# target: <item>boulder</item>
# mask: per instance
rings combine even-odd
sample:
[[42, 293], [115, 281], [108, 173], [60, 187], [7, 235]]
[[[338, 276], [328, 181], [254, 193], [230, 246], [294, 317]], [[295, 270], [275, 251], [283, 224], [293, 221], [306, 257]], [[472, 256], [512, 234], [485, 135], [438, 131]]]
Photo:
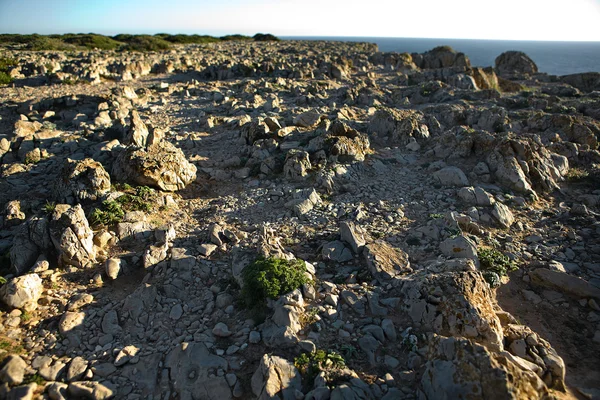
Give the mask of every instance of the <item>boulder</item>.
[[371, 119], [369, 125], [369, 131], [378, 138], [390, 142], [405, 145], [409, 143], [411, 138], [421, 142], [429, 138], [430, 134], [428, 127], [425, 123], [424, 116], [422, 112], [411, 110], [400, 110], [384, 107], [377, 110]]
[[300, 150], [293, 149], [288, 151], [284, 165], [284, 176], [288, 179], [296, 180], [307, 176], [311, 168], [311, 164], [308, 152]]
[[432, 175], [439, 183], [445, 186], [452, 186], [459, 187], [468, 186], [469, 182], [465, 174], [460, 168], [456, 167], [446, 167], [436, 172]]
[[586, 73], [581, 73], [566, 75], [559, 78], [562, 82], [566, 83], [584, 92], [600, 91], [600, 72], [588, 72]]
[[138, 112], [135, 110], [131, 110], [131, 120], [130, 125], [123, 139], [123, 143], [127, 145], [133, 145], [139, 147], [145, 147], [148, 141], [149, 132], [147, 127], [140, 117]]
[[458, 67], [463, 67], [465, 68], [470, 67], [470, 62], [467, 56], [463, 53], [457, 52], [449, 46], [439, 46], [431, 50], [422, 54], [421, 60], [416, 64], [423, 69], [439, 68]]
[[593, 285], [583, 279], [573, 276], [563, 272], [559, 272], [544, 268], [539, 268], [530, 272], [529, 276], [533, 285], [543, 287], [561, 292], [573, 296], [580, 298], [593, 298], [600, 301], [600, 288]]
[[440, 249], [445, 256], [452, 258], [466, 258], [472, 260], [478, 265], [477, 249], [476, 244], [470, 239], [461, 235], [454, 238], [449, 238], [440, 243]]
[[146, 148], [131, 146], [120, 153], [113, 165], [112, 174], [118, 181], [133, 182], [139, 185], [153, 186], [165, 191], [175, 191], [183, 189], [196, 179], [196, 166], [188, 162], [182, 151], [169, 142], [162, 141], [151, 145]]
[[42, 281], [37, 274], [30, 274], [14, 278], [0, 287], [0, 298], [4, 304], [11, 308], [16, 308], [30, 311], [37, 309], [37, 302], [41, 296], [43, 290]]
[[527, 75], [538, 73], [538, 68], [534, 61], [524, 53], [519, 51], [507, 51], [498, 56], [495, 60], [495, 69], [498, 74], [502, 76]]
[[7, 383], [12, 386], [13, 385], [20, 385], [23, 381], [25, 372], [27, 365], [21, 357], [17, 355], [11, 354], [6, 357], [3, 361], [4, 366], [0, 370], [0, 381], [3, 383]]
[[464, 338], [454, 338], [436, 337], [429, 347], [428, 359], [420, 384], [425, 399], [436, 399], [447, 400], [461, 398], [502, 399], [543, 399], [548, 395], [548, 390], [541, 379], [533, 372], [522, 368], [511, 360], [510, 356], [506, 353], [494, 353], [487, 348]]
[[177, 346], [167, 354], [164, 364], [166, 368], [170, 371], [169, 376], [173, 389], [179, 394], [179, 398], [192, 399], [221, 400], [228, 400], [232, 398], [231, 390], [224, 376], [215, 376], [213, 371], [219, 369], [228, 370], [228, 362], [223, 358], [213, 354], [207, 349], [204, 343], [192, 342], [183, 342]]
[[391, 246], [386, 242], [381, 240], [365, 245], [363, 252], [367, 266], [373, 277], [381, 281], [389, 280], [398, 276], [412, 272], [408, 258], [408, 254], [401, 250]]
[[95, 262], [96, 252], [93, 241], [94, 235], [90, 227], [80, 203], [72, 207], [68, 205], [57, 205], [53, 213], [50, 225], [50, 232], [52, 241], [59, 255], [59, 265], [71, 265], [80, 268], [89, 267]]
[[259, 365], [251, 380], [252, 391], [258, 400], [269, 400], [277, 398], [287, 400], [292, 400], [297, 398], [296, 391], [300, 391], [302, 388], [301, 376], [298, 370], [294, 367], [293, 363], [277, 356], [264, 354]]
[[403, 284], [401, 290], [405, 300], [399, 307], [404, 308], [411, 318], [414, 324], [424, 331], [429, 331], [446, 336], [460, 336], [472, 339], [493, 351], [500, 351], [503, 347], [503, 336], [502, 327], [495, 311], [495, 295], [482, 275], [476, 268], [474, 263], [466, 258], [442, 262], [436, 261], [413, 273], [401, 277]]
[[69, 203], [74, 203], [80, 201], [96, 201], [111, 190], [111, 182], [109, 174], [100, 163], [90, 158], [80, 161], [67, 159], [63, 166], [54, 188], [55, 198], [60, 202], [65, 201]]

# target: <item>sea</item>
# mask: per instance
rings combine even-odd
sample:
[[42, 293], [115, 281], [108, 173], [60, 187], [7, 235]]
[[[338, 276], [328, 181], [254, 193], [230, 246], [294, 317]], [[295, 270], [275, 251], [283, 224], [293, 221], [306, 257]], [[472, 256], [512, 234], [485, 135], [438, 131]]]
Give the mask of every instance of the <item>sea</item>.
[[421, 53], [442, 45], [447, 45], [467, 55], [472, 65], [481, 67], [494, 66], [495, 58], [503, 52], [513, 50], [524, 52], [537, 64], [539, 71], [553, 75], [565, 75], [586, 72], [600, 72], [600, 42], [567, 42], [545, 41], [514, 41], [459, 39], [402, 38], [356, 37], [282, 37], [282, 39], [299, 40], [327, 40], [376, 43], [382, 52], [396, 52]]

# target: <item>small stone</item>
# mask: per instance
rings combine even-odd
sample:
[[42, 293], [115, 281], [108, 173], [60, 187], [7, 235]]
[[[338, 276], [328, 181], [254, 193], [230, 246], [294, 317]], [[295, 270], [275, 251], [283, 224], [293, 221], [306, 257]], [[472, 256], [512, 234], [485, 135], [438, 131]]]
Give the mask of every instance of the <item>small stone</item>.
[[105, 270], [106, 274], [109, 278], [113, 280], [117, 279], [118, 276], [121, 270], [121, 259], [117, 258], [111, 258], [106, 261], [105, 266]]
[[175, 304], [171, 309], [169, 315], [170, 318], [174, 320], [178, 320], [182, 317], [183, 313], [183, 309], [181, 304]]
[[9, 355], [4, 361], [4, 365], [0, 371], [0, 381], [4, 383], [8, 383], [10, 385], [19, 385], [23, 382], [25, 371], [27, 365], [21, 357], [17, 355]]
[[198, 247], [198, 250], [201, 255], [205, 257], [209, 257], [213, 252], [217, 250], [218, 246], [214, 244], [203, 244]]
[[215, 325], [215, 326], [212, 331], [212, 332], [215, 336], [222, 337], [228, 337], [232, 335], [232, 333], [229, 329], [225, 323], [220, 322]]
[[251, 331], [249, 334], [249, 343], [254, 344], [256, 344], [260, 342], [261, 338], [260, 332], [256, 331]]

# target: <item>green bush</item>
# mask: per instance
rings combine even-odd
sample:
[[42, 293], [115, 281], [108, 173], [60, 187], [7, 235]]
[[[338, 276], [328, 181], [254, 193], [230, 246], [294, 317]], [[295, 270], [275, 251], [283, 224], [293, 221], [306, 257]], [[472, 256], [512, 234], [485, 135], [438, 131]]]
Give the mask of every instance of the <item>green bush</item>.
[[90, 213], [90, 217], [89, 219], [92, 226], [106, 225], [110, 225], [121, 222], [124, 216], [124, 211], [120, 203], [116, 201], [104, 201], [102, 204], [102, 208], [96, 208]]
[[0, 84], [9, 84], [13, 82], [13, 78], [8, 74], [4, 72], [0, 71]]
[[163, 51], [172, 48], [169, 42], [158, 37], [147, 35], [118, 35], [112, 38], [119, 41], [123, 41], [126, 43], [124, 47], [121, 48], [121, 50], [128, 51], [136, 51], [140, 52], [153, 51]]
[[89, 49], [94, 49], [111, 50], [119, 48], [123, 43], [106, 36], [95, 34], [69, 34], [65, 35], [62, 35], [61, 39], [66, 43], [82, 47]]
[[486, 248], [478, 250], [478, 256], [480, 264], [480, 268], [486, 280], [492, 287], [496, 287], [500, 285], [500, 280], [502, 276], [508, 275], [508, 272], [518, 269], [516, 263], [507, 256], [495, 249], [489, 248]]
[[271, 34], [266, 34], [258, 33], [252, 37], [256, 41], [280, 41], [280, 39], [275, 36]]
[[168, 34], [156, 34], [154, 36], [171, 43], [180, 44], [199, 44], [219, 42], [221, 40], [218, 38], [206, 35], [190, 35], [178, 34], [174, 35]]
[[267, 298], [275, 299], [300, 287], [309, 281], [305, 274], [306, 268], [304, 261], [300, 260], [291, 261], [275, 258], [260, 258], [244, 269], [242, 275], [244, 284], [242, 295], [248, 307], [253, 308], [265, 304]]
[[93, 226], [104, 225], [110, 225], [121, 222], [126, 211], [140, 211], [147, 212], [151, 211], [153, 207], [155, 194], [154, 190], [146, 186], [141, 186], [134, 188], [126, 184], [122, 186], [126, 193], [114, 200], [110, 201], [104, 201], [101, 208], [95, 208], [90, 214], [89, 218], [90, 222]]
[[333, 351], [318, 350], [312, 353], [304, 353], [294, 359], [294, 365], [301, 373], [307, 377], [308, 381], [312, 381], [321, 371], [328, 371], [336, 369], [343, 369], [346, 365], [344, 358], [339, 354]]
[[17, 65], [17, 60], [12, 58], [0, 57], [0, 84], [9, 84], [13, 82], [13, 78], [10, 76], [9, 72], [9, 68], [13, 66]]

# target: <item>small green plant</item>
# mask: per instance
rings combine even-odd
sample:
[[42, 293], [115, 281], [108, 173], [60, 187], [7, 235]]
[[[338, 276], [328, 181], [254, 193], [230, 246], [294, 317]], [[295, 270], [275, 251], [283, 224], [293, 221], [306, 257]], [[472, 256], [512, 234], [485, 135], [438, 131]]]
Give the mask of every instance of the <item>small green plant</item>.
[[7, 282], [6, 278], [5, 278], [1, 276], [0, 277], [0, 286], [6, 284]]
[[444, 215], [440, 213], [430, 213], [429, 216], [430, 218], [435, 219], [440, 219], [444, 217]]
[[23, 383], [24, 384], [36, 383], [39, 386], [44, 386], [46, 382], [44, 378], [43, 378], [37, 373], [25, 377]]
[[321, 372], [345, 368], [346, 364], [344, 358], [339, 354], [333, 351], [318, 350], [311, 353], [304, 353], [294, 359], [294, 365], [303, 375], [307, 376], [309, 381]]
[[589, 173], [585, 170], [584, 169], [575, 167], [576, 168], [570, 168], [568, 172], [565, 176], [566, 179], [570, 181], [580, 181], [588, 177]]
[[124, 211], [120, 203], [114, 200], [112, 201], [104, 201], [102, 204], [102, 209], [96, 208], [91, 212], [90, 217], [90, 221], [93, 226], [104, 225], [111, 225], [116, 223], [121, 222], [124, 216]]
[[27, 322], [32, 319], [32, 314], [30, 312], [26, 311], [24, 311], [20, 316], [21, 321], [23, 322]]
[[269, 257], [271, 258], [259, 258], [243, 270], [242, 274], [244, 285], [242, 292], [242, 296], [250, 309], [265, 304], [267, 298], [276, 299], [280, 296], [296, 289], [309, 281], [305, 274], [306, 268], [304, 261], [300, 260], [289, 261], [284, 259]]
[[1, 57], [0, 60], [0, 84], [9, 84], [13, 82], [13, 78], [10, 76], [9, 71], [9, 67], [11, 67], [17, 65], [17, 60], [12, 58]]
[[478, 251], [478, 256], [480, 264], [480, 268], [486, 280], [490, 285], [492, 287], [498, 287], [500, 284], [500, 280], [502, 276], [508, 275], [508, 272], [514, 271], [518, 268], [515, 262], [498, 250], [491, 248], [483, 248]]
[[313, 308], [305, 312], [300, 315], [300, 324], [303, 326], [311, 325], [316, 322], [318, 321], [317, 314], [318, 316], [318, 310], [317, 308]]
[[5, 337], [0, 337], [0, 362], [9, 355], [14, 354], [23, 354], [24, 350], [22, 346], [17, 344], [12, 340]]
[[46, 201], [45, 205], [43, 207], [43, 211], [47, 214], [51, 214], [55, 211], [56, 207], [56, 202], [54, 202]]

